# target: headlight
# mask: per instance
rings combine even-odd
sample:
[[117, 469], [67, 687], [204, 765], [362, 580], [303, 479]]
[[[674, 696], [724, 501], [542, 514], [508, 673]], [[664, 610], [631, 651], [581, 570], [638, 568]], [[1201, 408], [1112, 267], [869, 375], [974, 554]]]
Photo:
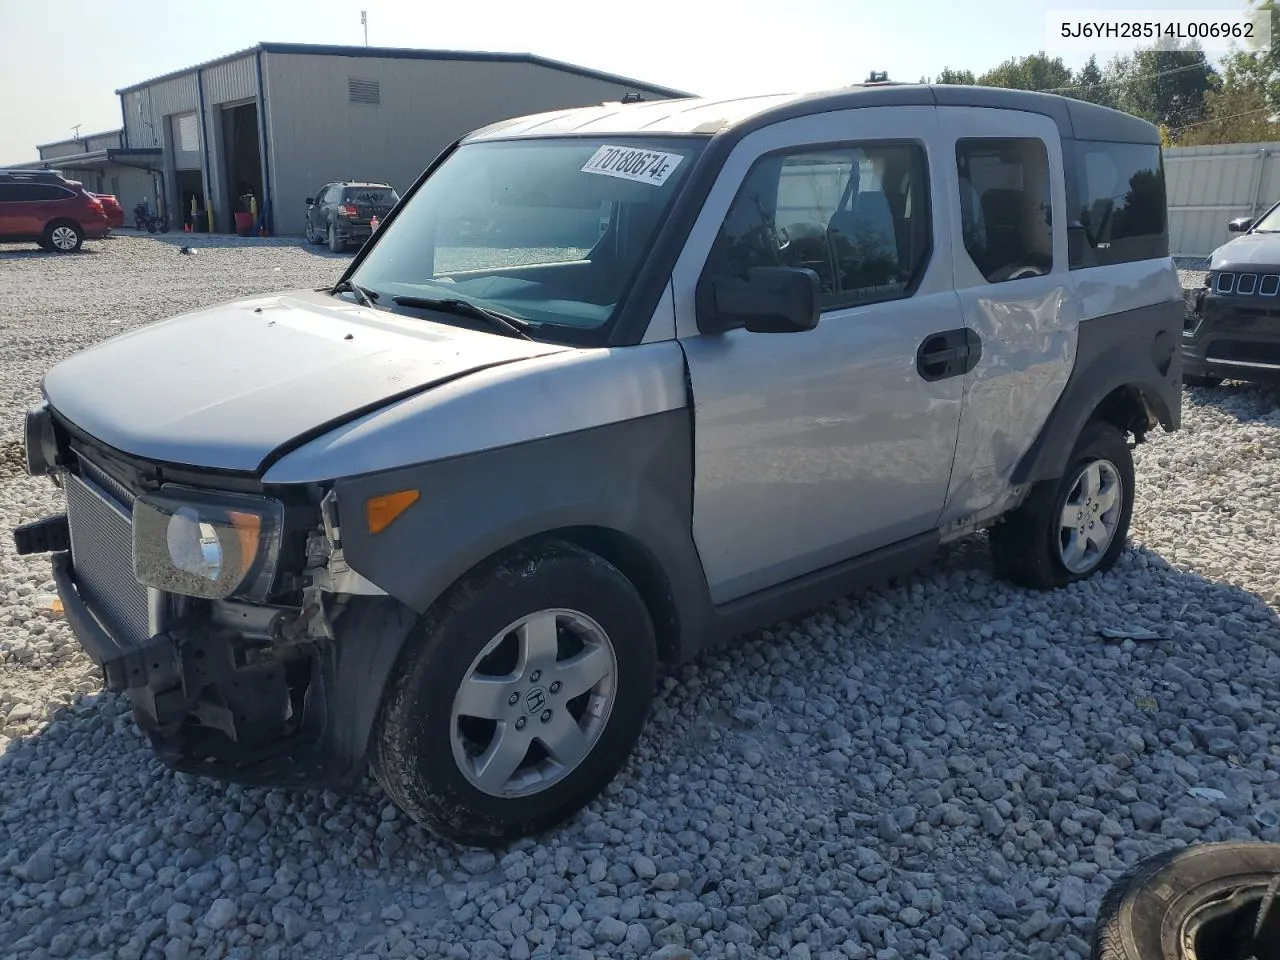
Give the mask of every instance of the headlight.
[[57, 446], [52, 416], [46, 403], [27, 411], [25, 421], [24, 438], [26, 470], [31, 477], [46, 476], [53, 473], [57, 460]]
[[163, 487], [160, 494], [140, 496], [134, 503], [133, 516], [135, 577], [142, 583], [172, 593], [211, 599], [238, 596], [253, 600], [265, 600], [275, 578], [282, 530], [283, 506], [277, 501], [259, 497], [216, 493], [170, 484]]

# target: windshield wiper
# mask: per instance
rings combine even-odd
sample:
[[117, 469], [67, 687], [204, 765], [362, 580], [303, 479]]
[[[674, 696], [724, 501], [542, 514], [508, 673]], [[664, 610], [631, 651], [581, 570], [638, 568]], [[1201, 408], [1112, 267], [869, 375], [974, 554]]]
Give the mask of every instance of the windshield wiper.
[[350, 292], [354, 294], [361, 306], [374, 308], [374, 302], [380, 295], [363, 287], [350, 280], [346, 279], [341, 281], [332, 288], [331, 293], [336, 294], [344, 292]]
[[437, 299], [412, 296], [394, 296], [392, 301], [398, 305], [411, 308], [436, 310], [481, 320], [511, 336], [529, 340], [535, 339], [528, 333], [528, 322], [516, 317], [485, 308], [466, 300], [449, 298]]

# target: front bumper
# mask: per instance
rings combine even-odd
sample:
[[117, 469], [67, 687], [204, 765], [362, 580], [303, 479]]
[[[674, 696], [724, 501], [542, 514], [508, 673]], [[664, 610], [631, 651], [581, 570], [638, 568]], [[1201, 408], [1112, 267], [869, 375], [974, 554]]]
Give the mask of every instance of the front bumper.
[[1280, 380], [1280, 297], [1223, 296], [1207, 289], [1198, 293], [1193, 311], [1186, 317], [1182, 339], [1183, 375], [1252, 381]]
[[214, 623], [206, 616], [193, 615], [137, 647], [124, 643], [107, 631], [78, 590], [71, 553], [63, 551], [52, 556], [53, 575], [68, 623], [87, 654], [102, 668], [106, 689], [129, 696], [136, 719], [164, 763], [174, 769], [248, 784], [292, 787], [339, 786], [357, 773], [359, 766], [326, 749], [324, 734], [325, 682], [321, 651], [313, 644], [280, 645], [264, 643]]

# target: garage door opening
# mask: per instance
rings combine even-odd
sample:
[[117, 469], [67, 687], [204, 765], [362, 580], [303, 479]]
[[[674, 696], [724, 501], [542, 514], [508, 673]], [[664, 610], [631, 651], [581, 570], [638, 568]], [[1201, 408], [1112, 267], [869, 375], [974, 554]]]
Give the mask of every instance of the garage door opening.
[[179, 199], [180, 201], [179, 222], [197, 232], [208, 231], [208, 222], [206, 213], [207, 205], [204, 194], [201, 172], [197, 170], [178, 170], [176, 173]]
[[263, 185], [258, 133], [258, 115], [256, 103], [250, 102], [245, 104], [222, 108], [222, 115], [226, 178], [225, 187], [226, 193], [231, 199], [232, 221], [229, 225], [235, 232], [253, 233], [263, 201]]

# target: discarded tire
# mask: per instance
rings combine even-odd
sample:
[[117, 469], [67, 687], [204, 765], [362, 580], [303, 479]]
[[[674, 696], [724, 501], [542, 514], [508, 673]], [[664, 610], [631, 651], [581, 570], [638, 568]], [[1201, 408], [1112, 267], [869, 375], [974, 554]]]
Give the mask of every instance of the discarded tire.
[[1142, 861], [1115, 882], [1102, 901], [1097, 918], [1092, 960], [1237, 960], [1280, 956], [1280, 844], [1235, 841], [1199, 845], [1168, 851]]

